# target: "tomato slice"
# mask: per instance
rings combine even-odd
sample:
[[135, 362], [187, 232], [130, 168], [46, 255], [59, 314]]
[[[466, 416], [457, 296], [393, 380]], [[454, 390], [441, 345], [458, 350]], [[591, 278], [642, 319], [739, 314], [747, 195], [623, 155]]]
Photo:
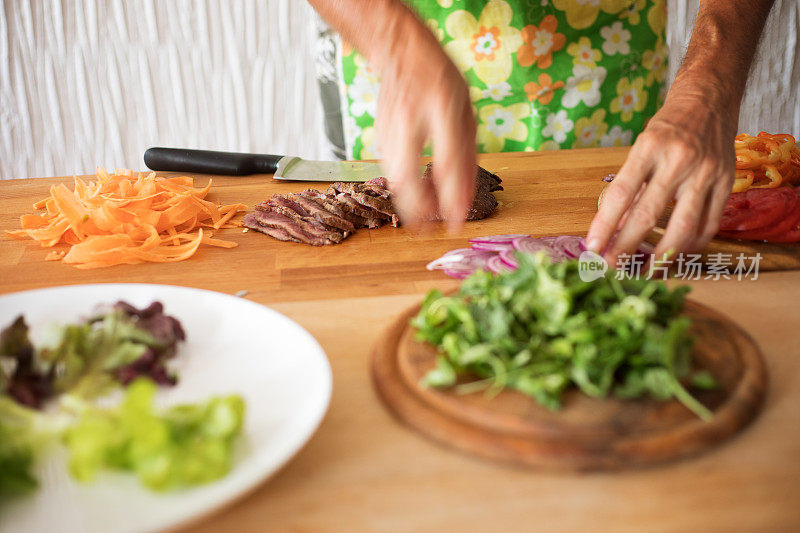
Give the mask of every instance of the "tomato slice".
[[781, 187], [773, 189], [750, 189], [744, 192], [732, 193], [725, 207], [720, 224], [720, 232], [744, 231], [768, 227], [782, 220], [793, 211], [800, 200], [791, 188]]
[[795, 193], [798, 199], [793, 210], [785, 217], [774, 225], [763, 228], [758, 228], [751, 230], [731, 232], [720, 232], [719, 236], [727, 238], [743, 240], [758, 240], [772, 242], [797, 242], [800, 238], [800, 189], [795, 189]]
[[[800, 215], [798, 215], [797, 221], [787, 230], [781, 234], [772, 236], [768, 239], [770, 242], [787, 243], [791, 243], [800, 242]], [[798, 207], [795, 208], [795, 212], [800, 212], [800, 188], [796, 188], [795, 192], [798, 197]]]
[[796, 225], [794, 228], [780, 236], [770, 238], [769, 242], [782, 243], [795, 243], [800, 242], [800, 225]]
[[773, 225], [765, 228], [759, 228], [736, 232], [720, 232], [719, 235], [723, 237], [742, 240], [755, 240], [775, 242], [780, 242], [773, 240], [783, 236], [798, 226], [800, 222], [800, 202], [798, 202], [798, 206], [787, 216], [784, 219]]

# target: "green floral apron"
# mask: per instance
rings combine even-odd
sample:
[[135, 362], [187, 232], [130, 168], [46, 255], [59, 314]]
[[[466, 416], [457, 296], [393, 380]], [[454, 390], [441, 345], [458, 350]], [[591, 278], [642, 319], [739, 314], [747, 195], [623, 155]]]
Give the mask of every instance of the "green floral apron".
[[[478, 124], [477, 135], [478, 149], [483, 152], [492, 152], [630, 145], [663, 101], [667, 54], [665, 43], [666, 0], [415, 0], [406, 2], [418, 12], [462, 72], [468, 84]], [[345, 45], [338, 50], [337, 61], [346, 156], [355, 159], [379, 158], [374, 127], [380, 79], [361, 56]]]

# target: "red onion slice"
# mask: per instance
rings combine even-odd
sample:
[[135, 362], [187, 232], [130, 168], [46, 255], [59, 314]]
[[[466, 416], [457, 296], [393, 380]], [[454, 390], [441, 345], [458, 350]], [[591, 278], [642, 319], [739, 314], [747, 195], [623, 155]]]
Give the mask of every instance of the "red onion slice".
[[452, 277], [458, 279], [465, 279], [473, 273], [463, 270], [452, 270], [444, 267], [443, 271], [447, 276]]
[[565, 236], [557, 236], [553, 242], [553, 248], [562, 252], [569, 258], [578, 258], [582, 252], [586, 250], [584, 242], [584, 238], [576, 236]]
[[470, 239], [469, 241], [473, 249], [478, 250], [499, 252], [512, 248], [514, 239], [528, 236], [523, 234], [505, 234], [501, 235], [487, 236]]
[[513, 245], [514, 249], [520, 252], [534, 254], [540, 251], [543, 251], [552, 256], [552, 245], [542, 240], [530, 237], [520, 237], [513, 240]]
[[449, 251], [439, 258], [429, 263], [426, 267], [428, 270], [441, 269], [445, 271], [449, 275], [455, 272], [460, 272], [468, 275], [481, 268], [487, 268], [487, 263], [490, 258], [496, 255], [494, 252], [478, 251], [468, 248], [463, 248]]
[[447, 252], [437, 259], [427, 264], [426, 269], [430, 270], [447, 268], [446, 267], [451, 264], [461, 264], [467, 256], [472, 255], [473, 250], [469, 248], [463, 248], [461, 249], [455, 249]]
[[488, 259], [486, 266], [488, 270], [496, 274], [500, 274], [502, 273], [511, 271], [512, 269], [502, 261], [499, 255], [496, 255]]
[[515, 256], [516, 250], [505, 250], [500, 252], [498, 256], [502, 262], [506, 265], [511, 269], [516, 269], [518, 266], [518, 262]]
[[[450, 251], [427, 265], [427, 270], [440, 269], [449, 276], [462, 280], [481, 268], [497, 274], [514, 270], [518, 267], [516, 251], [533, 254], [544, 251], [552, 262], [557, 262], [578, 258], [586, 249], [584, 237], [565, 235], [535, 238], [521, 234], [506, 234], [470, 239], [471, 248], [463, 248]], [[645, 243], [638, 249], [637, 254], [652, 254], [652, 246]]]
[[513, 250], [513, 245], [510, 243], [472, 243], [472, 249], [478, 251], [484, 251], [497, 253], [506, 250]]
[[506, 234], [502, 235], [485, 236], [469, 239], [469, 242], [473, 244], [476, 243], [506, 243], [510, 244], [514, 238], [529, 236], [526, 234]]

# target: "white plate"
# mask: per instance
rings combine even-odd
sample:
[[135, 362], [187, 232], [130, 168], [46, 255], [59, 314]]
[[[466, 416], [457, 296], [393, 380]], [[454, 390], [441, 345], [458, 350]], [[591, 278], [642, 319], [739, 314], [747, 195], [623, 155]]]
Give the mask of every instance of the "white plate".
[[97, 304], [123, 300], [140, 307], [157, 300], [163, 302], [166, 312], [180, 320], [188, 336], [175, 359], [180, 383], [159, 393], [158, 402], [162, 405], [201, 400], [213, 395], [235, 393], [244, 397], [247, 409], [244, 431], [236, 451], [235, 466], [225, 478], [211, 484], [179, 492], [155, 493], [143, 488], [132, 475], [104, 474], [88, 486], [74, 482], [67, 473], [64, 452], [57, 451], [44, 459], [37, 469], [41, 487], [34, 495], [15, 500], [0, 508], [0, 530], [4, 533], [37, 532], [144, 532], [171, 528], [208, 513], [235, 499], [277, 471], [306, 443], [321, 422], [329, 404], [332, 382], [330, 366], [322, 349], [309, 333], [292, 321], [267, 307], [233, 296], [203, 290], [163, 285], [131, 284], [100, 284], [69, 286], [0, 295], [0, 327], [4, 327], [20, 313], [24, 314], [34, 336], [48, 323], [73, 321], [90, 312]]

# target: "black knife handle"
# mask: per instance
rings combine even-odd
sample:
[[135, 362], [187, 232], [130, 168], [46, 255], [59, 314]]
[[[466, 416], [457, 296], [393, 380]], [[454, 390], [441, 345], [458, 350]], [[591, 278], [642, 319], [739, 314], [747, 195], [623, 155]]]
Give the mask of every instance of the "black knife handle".
[[153, 147], [145, 151], [144, 160], [147, 167], [156, 171], [169, 171], [232, 175], [245, 175], [263, 173], [272, 174], [277, 170], [278, 161], [284, 156], [276, 155], [240, 153], [200, 150]]

